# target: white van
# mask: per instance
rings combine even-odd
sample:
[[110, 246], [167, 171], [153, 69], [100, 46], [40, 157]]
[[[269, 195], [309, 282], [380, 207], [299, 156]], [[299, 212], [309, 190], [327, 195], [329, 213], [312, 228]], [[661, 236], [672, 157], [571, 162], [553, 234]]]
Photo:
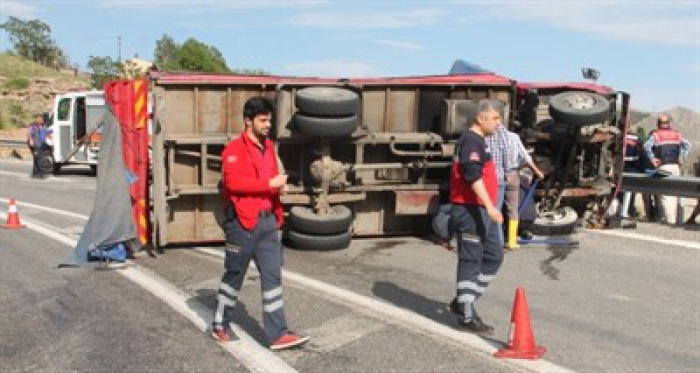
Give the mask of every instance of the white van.
[[97, 172], [98, 156], [101, 134], [101, 122], [105, 108], [104, 91], [84, 91], [63, 94], [56, 96], [53, 111], [53, 117], [50, 123], [52, 131], [48, 142], [52, 149], [54, 174], [58, 173], [63, 165], [78, 164], [88, 165], [93, 172]]

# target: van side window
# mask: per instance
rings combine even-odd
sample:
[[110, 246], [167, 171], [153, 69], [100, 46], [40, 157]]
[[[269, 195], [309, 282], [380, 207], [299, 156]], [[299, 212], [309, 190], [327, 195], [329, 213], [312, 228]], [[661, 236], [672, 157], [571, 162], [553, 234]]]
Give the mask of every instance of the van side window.
[[71, 99], [69, 98], [64, 98], [59, 102], [57, 110], [57, 120], [69, 120], [70, 116]]

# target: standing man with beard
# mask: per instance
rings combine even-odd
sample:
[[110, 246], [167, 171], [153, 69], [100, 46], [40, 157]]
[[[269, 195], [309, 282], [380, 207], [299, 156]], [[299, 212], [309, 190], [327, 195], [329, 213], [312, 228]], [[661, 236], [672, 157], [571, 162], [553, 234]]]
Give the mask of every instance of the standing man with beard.
[[498, 230], [504, 219], [494, 204], [498, 196], [498, 183], [495, 166], [485, 140], [486, 137], [495, 133], [501, 120], [498, 103], [490, 100], [480, 100], [477, 105], [475, 116], [470, 128], [465, 131], [458, 142], [452, 168], [450, 182], [450, 200], [453, 205], [451, 220], [452, 227], [458, 238], [458, 259], [456, 297], [448, 307], [451, 312], [457, 315], [460, 327], [467, 331], [480, 335], [492, 335], [494, 328], [484, 323], [475, 310], [474, 304], [494, 278], [503, 260], [503, 239]]
[[273, 144], [269, 137], [274, 109], [272, 102], [262, 97], [253, 97], [246, 102], [243, 110], [245, 130], [238, 138], [230, 142], [222, 153], [223, 183], [223, 193], [227, 209], [227, 220], [224, 225], [227, 245], [225, 256], [225, 271], [218, 292], [218, 303], [212, 329], [212, 336], [220, 342], [226, 342], [236, 339], [228, 324], [232, 321], [230, 313], [238, 298], [250, 261], [254, 260], [259, 271], [262, 289], [264, 331], [272, 350], [280, 350], [302, 345], [308, 341], [309, 337], [301, 337], [288, 330], [283, 301], [281, 281], [282, 251], [279, 230], [283, 220], [283, 210], [280, 197], [286, 190], [287, 175], [281, 174]]

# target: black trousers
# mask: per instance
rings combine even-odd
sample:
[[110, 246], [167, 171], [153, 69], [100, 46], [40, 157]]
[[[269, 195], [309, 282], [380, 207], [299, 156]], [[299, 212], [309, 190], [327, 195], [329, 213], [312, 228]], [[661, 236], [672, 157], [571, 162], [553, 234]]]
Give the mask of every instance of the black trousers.
[[487, 287], [494, 278], [504, 259], [502, 236], [499, 233], [499, 225], [491, 220], [484, 207], [476, 205], [454, 205], [452, 209], [452, 216], [453, 232], [456, 232], [458, 243], [457, 283], [456, 288], [457, 302], [462, 313], [462, 321], [469, 322], [473, 316], [473, 304], [479, 297], [483, 295]]
[[218, 303], [214, 320], [214, 326], [221, 326], [232, 321], [231, 310], [235, 305], [242, 286], [251, 260], [255, 262], [260, 274], [263, 308], [263, 320], [266, 337], [271, 343], [288, 331], [282, 295], [281, 276], [281, 269], [283, 260], [279, 232], [276, 227], [276, 219], [273, 214], [259, 217], [256, 227], [249, 231], [244, 229], [240, 224], [237, 218], [228, 219], [224, 225], [226, 235], [227, 247], [225, 255], [225, 271], [219, 287], [217, 299]]
[[46, 144], [41, 146], [28, 147], [32, 153], [33, 159], [33, 165], [31, 173], [31, 177], [43, 177], [52, 171], [47, 169], [47, 157], [51, 157], [50, 149]]

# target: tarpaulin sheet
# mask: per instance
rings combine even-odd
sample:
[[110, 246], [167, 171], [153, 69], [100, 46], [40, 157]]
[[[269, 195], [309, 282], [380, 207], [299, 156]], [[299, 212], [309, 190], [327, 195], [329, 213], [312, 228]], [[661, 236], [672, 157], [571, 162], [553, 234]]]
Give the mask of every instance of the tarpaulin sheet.
[[129, 190], [129, 173], [124, 164], [121, 143], [121, 131], [120, 126], [113, 113], [111, 107], [106, 107], [98, 160], [98, 169], [97, 188], [92, 211], [75, 249], [59, 266], [83, 266], [91, 264], [88, 260], [88, 252], [95, 249], [109, 247], [121, 242], [129, 244], [135, 252], [141, 249], [136, 229], [133, 223]]

